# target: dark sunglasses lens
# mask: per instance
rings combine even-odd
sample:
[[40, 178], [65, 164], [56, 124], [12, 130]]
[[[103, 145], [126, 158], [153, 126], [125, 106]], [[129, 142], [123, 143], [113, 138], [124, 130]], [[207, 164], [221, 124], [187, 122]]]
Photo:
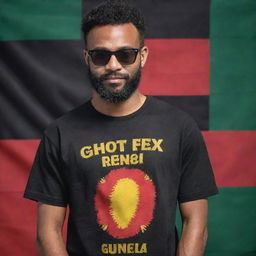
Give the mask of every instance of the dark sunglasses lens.
[[114, 52], [112, 52], [104, 50], [94, 50], [90, 52], [90, 55], [92, 60], [95, 65], [102, 66], [107, 65], [107, 64], [109, 61], [112, 54], [114, 54], [116, 57], [119, 63], [123, 64], [124, 65], [129, 65], [134, 63], [136, 59], [138, 51], [137, 49], [124, 49]]
[[107, 51], [103, 51], [99, 50], [98, 51], [94, 51], [91, 53], [91, 57], [94, 64], [97, 65], [103, 66], [107, 64], [109, 61], [111, 54], [111, 53]]
[[137, 54], [138, 51], [134, 49], [123, 49], [125, 50], [120, 50], [116, 52], [116, 56], [118, 60], [121, 64], [128, 65], [133, 64], [135, 62]]

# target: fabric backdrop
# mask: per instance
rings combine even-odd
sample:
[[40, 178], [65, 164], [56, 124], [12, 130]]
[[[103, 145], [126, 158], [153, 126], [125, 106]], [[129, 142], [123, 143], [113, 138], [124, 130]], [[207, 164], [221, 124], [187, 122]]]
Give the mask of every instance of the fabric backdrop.
[[[147, 25], [146, 43], [150, 50], [150, 56], [143, 73], [141, 91], [148, 95], [154, 95], [190, 113], [196, 120], [205, 138], [219, 188], [220, 194], [209, 199], [209, 238], [205, 256], [256, 256], [256, 166], [256, 117], [256, 76], [255, 71], [256, 47], [256, 2], [252, 0], [171, 0], [140, 0], [135, 3], [144, 13]], [[36, 203], [22, 198], [23, 193], [33, 159], [43, 130], [51, 121], [90, 98], [91, 92], [82, 56], [83, 45], [80, 27], [82, 14], [101, 1], [89, 0], [82, 1], [74, 0], [0, 0], [0, 124], [0, 162], [0, 256], [30, 256], [37, 255], [35, 245]], [[180, 228], [179, 217], [177, 223]]]

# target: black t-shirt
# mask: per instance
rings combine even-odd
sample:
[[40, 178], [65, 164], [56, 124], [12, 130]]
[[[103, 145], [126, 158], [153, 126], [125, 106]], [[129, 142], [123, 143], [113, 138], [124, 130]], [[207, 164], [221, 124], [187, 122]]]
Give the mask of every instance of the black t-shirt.
[[89, 102], [61, 117], [47, 128], [41, 141], [31, 172], [24, 196], [30, 199], [57, 206], [70, 206], [70, 213], [68, 223], [67, 249], [70, 256], [123, 255], [174, 256], [177, 242], [175, 228], [175, 221], [176, 203], [206, 198], [217, 193], [216, 187], [212, 170], [205, 145], [198, 127], [189, 115], [163, 102], [148, 96], [143, 106], [133, 114], [121, 117], [111, 117], [97, 112]]

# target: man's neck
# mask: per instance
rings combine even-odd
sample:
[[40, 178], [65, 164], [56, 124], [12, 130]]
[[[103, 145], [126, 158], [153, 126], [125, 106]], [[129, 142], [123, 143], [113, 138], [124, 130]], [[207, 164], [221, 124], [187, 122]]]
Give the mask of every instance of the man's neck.
[[117, 117], [125, 116], [133, 113], [137, 111], [144, 103], [147, 97], [143, 95], [137, 91], [135, 91], [129, 99], [123, 102], [117, 103], [113, 103], [109, 102], [102, 98], [96, 93], [93, 94], [92, 101], [91, 101], [94, 108], [99, 112], [106, 115]]

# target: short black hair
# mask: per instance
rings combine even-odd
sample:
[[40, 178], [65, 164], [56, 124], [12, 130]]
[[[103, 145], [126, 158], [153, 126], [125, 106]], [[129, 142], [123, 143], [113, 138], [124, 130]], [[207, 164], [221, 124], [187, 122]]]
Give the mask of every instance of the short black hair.
[[122, 0], [107, 0], [101, 4], [97, 7], [93, 9], [83, 18], [82, 23], [82, 30], [84, 38], [85, 44], [86, 45], [87, 36], [91, 29], [97, 26], [112, 25], [117, 25], [131, 23], [136, 27], [139, 33], [140, 37], [140, 47], [144, 46], [145, 25], [143, 16], [140, 11], [136, 8], [128, 4], [128, 1]]

